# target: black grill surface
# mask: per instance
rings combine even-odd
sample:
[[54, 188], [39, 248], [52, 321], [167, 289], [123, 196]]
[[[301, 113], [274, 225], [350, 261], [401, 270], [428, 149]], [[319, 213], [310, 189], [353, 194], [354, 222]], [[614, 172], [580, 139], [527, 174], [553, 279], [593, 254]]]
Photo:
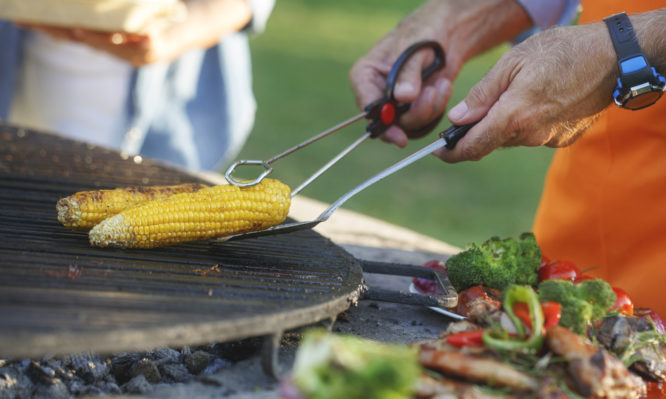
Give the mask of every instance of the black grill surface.
[[0, 357], [11, 357], [74, 353], [84, 351], [108, 352], [147, 349], [167, 345], [190, 345], [272, 334], [335, 316], [358, 298], [362, 280], [361, 266], [353, 257], [327, 239], [311, 231], [228, 242], [199, 242], [152, 250], [124, 250], [91, 248], [86, 233], [68, 231], [57, 221], [55, 207], [57, 199], [77, 191], [135, 185], [173, 184], [201, 180], [179, 169], [51, 135], [0, 124]]

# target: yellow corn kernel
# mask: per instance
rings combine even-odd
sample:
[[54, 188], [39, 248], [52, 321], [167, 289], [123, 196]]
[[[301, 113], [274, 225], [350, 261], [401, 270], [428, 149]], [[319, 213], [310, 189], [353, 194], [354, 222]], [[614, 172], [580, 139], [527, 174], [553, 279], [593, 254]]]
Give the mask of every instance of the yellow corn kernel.
[[87, 231], [103, 220], [124, 210], [154, 199], [162, 199], [178, 193], [193, 192], [207, 186], [203, 184], [193, 183], [185, 183], [185, 184], [165, 186], [151, 186], [129, 187], [105, 190], [82, 191], [61, 199], [57, 202], [56, 207], [58, 220], [66, 227], [75, 230]]
[[94, 246], [128, 248], [149, 248], [261, 230], [281, 223], [286, 219], [290, 205], [290, 188], [276, 179], [264, 179], [261, 183], [250, 187], [239, 187], [232, 185], [221, 185], [204, 188], [196, 192], [176, 194], [166, 199], [150, 201], [144, 204], [126, 210], [99, 223], [89, 233], [90, 244]]

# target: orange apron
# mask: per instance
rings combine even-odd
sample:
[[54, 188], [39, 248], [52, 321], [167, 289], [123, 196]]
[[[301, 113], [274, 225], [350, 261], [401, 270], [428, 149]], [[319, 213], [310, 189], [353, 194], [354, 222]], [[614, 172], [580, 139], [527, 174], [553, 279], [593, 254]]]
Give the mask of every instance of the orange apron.
[[[623, 110], [612, 104], [599, 120], [571, 146], [557, 150], [546, 179], [544, 190], [535, 220], [534, 231], [545, 255], [552, 259], [571, 260], [583, 269], [595, 267], [588, 274], [606, 279], [613, 286], [623, 288], [633, 300], [636, 307], [650, 307], [666, 319], [666, 95], [652, 106], [638, 111]], [[580, 23], [601, 21], [604, 17], [623, 11], [629, 14], [664, 7], [664, 0], [635, 0], [630, 2], [619, 0], [583, 1], [583, 10]]]

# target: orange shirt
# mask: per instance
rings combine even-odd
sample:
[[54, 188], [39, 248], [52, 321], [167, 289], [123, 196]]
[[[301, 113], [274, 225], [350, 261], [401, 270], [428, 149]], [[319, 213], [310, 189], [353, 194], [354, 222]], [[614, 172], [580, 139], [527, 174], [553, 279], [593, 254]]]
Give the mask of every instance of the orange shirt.
[[[571, 260], [582, 269], [596, 267], [587, 273], [604, 279], [628, 292], [636, 307], [651, 307], [666, 319], [666, 95], [653, 106], [637, 111], [621, 109], [612, 104], [598, 121], [571, 146], [557, 150], [551, 165], [535, 220], [534, 232], [546, 256], [552, 259]], [[664, 7], [664, 0], [635, 0], [630, 2], [619, 0], [584, 1], [580, 23], [601, 21], [604, 17], [623, 11], [629, 14]]]

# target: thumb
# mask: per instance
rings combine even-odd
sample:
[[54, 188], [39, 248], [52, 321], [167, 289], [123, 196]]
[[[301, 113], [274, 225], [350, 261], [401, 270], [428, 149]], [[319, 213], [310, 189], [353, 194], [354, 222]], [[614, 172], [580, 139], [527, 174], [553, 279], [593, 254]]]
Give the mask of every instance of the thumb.
[[461, 125], [471, 123], [482, 119], [488, 112], [492, 106], [496, 103], [503, 92], [507, 89], [508, 85], [503, 77], [502, 68], [498, 63], [485, 77], [471, 88], [464, 100], [449, 110], [448, 117], [451, 122], [456, 125]]

